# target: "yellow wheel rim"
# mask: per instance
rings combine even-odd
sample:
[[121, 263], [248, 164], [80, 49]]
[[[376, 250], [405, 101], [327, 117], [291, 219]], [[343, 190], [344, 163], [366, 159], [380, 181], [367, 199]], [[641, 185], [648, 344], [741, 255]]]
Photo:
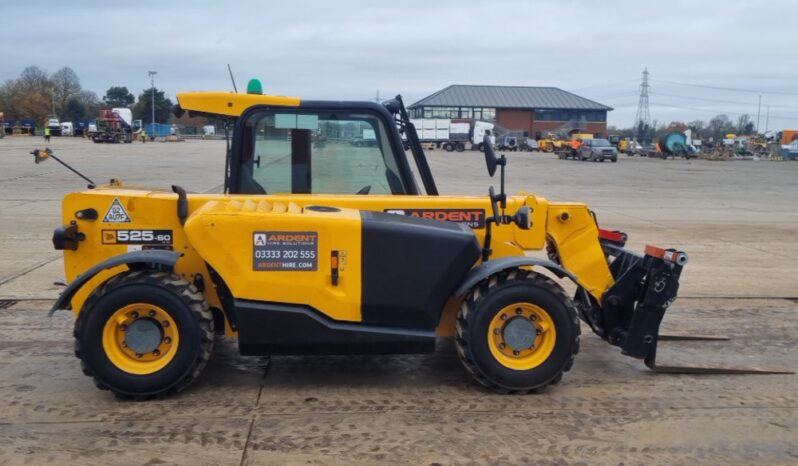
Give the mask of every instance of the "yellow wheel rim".
[[556, 330], [554, 322], [550, 315], [543, 309], [531, 303], [517, 303], [505, 307], [495, 314], [489, 325], [487, 338], [490, 351], [494, 358], [505, 367], [515, 370], [530, 370], [542, 364], [551, 354], [554, 348], [556, 340]]
[[145, 375], [154, 373], [164, 368], [175, 356], [179, 342], [179, 332], [176, 324], [172, 317], [160, 307], [145, 303], [134, 303], [118, 309], [107, 321], [103, 330], [103, 348], [110, 362], [124, 372], [137, 375]]

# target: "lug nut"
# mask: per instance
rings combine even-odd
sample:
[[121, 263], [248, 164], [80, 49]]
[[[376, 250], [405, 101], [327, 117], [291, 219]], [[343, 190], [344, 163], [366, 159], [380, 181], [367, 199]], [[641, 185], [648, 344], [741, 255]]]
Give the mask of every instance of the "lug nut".
[[140, 353], [136, 353], [136, 357], [139, 358], [141, 358], [143, 355]]
[[122, 342], [121, 345], [123, 348], [127, 348], [127, 344], [124, 342]]
[[161, 322], [163, 327], [167, 327], [169, 326], [169, 322], [165, 320]]
[[522, 313], [522, 309], [517, 307], [515, 311], [517, 315], [521, 315]]
[[167, 336], [167, 337], [164, 338], [163, 342], [166, 344], [170, 344], [171, 342], [171, 338]]
[[514, 349], [513, 354], [514, 356], [518, 356], [520, 353], [519, 351], [515, 350]]
[[507, 319], [507, 315], [506, 314], [502, 314], [500, 318], [502, 319], [500, 320], [505, 320]]
[[533, 314], [530, 316], [530, 320], [534, 321], [537, 320], [537, 316]]
[[134, 311], [131, 315], [131, 316], [133, 319], [137, 319], [139, 316], [138, 312], [136, 312]]
[[500, 349], [505, 349], [506, 346], [505, 343], [500, 343], [499, 346]]
[[160, 351], [156, 349], [151, 353], [155, 356], [159, 356], [160, 355]]
[[501, 333], [500, 329], [496, 328], [493, 333], [496, 335], [499, 335]]
[[121, 325], [119, 326], [121, 327], [119, 327], [121, 331], [125, 332], [127, 330], [127, 326], [123, 324]]
[[156, 314], [157, 313], [153, 310], [150, 310], [148, 314], [150, 317], [154, 317]]

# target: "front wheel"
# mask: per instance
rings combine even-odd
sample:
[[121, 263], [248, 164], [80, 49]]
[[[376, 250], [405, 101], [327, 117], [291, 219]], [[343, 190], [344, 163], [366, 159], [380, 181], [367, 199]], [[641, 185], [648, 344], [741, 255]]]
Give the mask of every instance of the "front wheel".
[[168, 395], [182, 390], [195, 380], [206, 364], [211, 354], [214, 333], [212, 315], [201, 293], [191, 284], [177, 275], [165, 272], [135, 271], [115, 276], [95, 290], [82, 309], [75, 324], [75, 354], [81, 360], [83, 371], [86, 375], [93, 377], [98, 388], [111, 390], [118, 395], [137, 398]]
[[578, 351], [580, 330], [573, 302], [556, 283], [544, 275], [519, 269], [512, 269], [494, 275], [483, 281], [468, 294], [458, 315], [456, 344], [461, 362], [479, 383], [499, 393], [524, 393], [559, 382], [564, 372], [569, 370]]

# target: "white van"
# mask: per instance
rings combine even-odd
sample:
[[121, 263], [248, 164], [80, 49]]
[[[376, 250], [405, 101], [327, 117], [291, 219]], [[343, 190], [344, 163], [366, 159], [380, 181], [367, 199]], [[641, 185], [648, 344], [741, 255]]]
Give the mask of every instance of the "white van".
[[64, 136], [73, 136], [74, 134], [73, 122], [63, 122], [60, 124], [61, 128], [61, 135]]

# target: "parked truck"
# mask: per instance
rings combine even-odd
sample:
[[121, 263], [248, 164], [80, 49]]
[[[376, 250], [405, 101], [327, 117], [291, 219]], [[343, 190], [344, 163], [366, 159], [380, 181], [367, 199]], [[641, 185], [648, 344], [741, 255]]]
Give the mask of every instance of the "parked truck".
[[137, 131], [140, 126], [140, 121], [133, 122], [131, 109], [125, 108], [115, 108], [110, 110], [101, 110], [99, 117], [96, 121], [96, 128], [91, 128], [90, 132], [93, 142], [98, 143], [131, 143], [133, 140], [133, 133]]
[[416, 129], [420, 142], [425, 143], [432, 143], [450, 152], [455, 151], [461, 152], [468, 149], [484, 151], [483, 141], [487, 133], [495, 145], [494, 124], [488, 122], [473, 120], [429, 119], [413, 119], [411, 121]]
[[62, 128], [59, 120], [56, 115], [51, 115], [48, 119], [45, 126], [50, 129], [50, 136], [62, 136]]

